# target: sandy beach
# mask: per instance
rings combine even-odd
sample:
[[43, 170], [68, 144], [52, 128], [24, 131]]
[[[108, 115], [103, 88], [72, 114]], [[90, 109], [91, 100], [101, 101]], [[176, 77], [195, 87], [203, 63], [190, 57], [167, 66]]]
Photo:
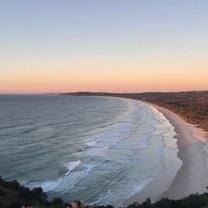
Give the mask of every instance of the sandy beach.
[[176, 133], [175, 139], [177, 139], [178, 153], [178, 157], [181, 161], [181, 165], [177, 172], [173, 173], [176, 167], [175, 164], [170, 164], [164, 172], [157, 177], [149, 184], [139, 193], [128, 200], [124, 205], [126, 205], [135, 202], [143, 202], [146, 198], [150, 197], [153, 202], [164, 197], [167, 197], [171, 199], [179, 199], [195, 193], [203, 193], [207, 191], [206, 186], [208, 186], [208, 168], [207, 164], [208, 152], [207, 153], [208, 148], [206, 134], [206, 132], [199, 128], [193, 125], [188, 123], [181, 118], [177, 115], [169, 110], [158, 106], [151, 105], [163, 114], [169, 121], [174, 127], [174, 130]]

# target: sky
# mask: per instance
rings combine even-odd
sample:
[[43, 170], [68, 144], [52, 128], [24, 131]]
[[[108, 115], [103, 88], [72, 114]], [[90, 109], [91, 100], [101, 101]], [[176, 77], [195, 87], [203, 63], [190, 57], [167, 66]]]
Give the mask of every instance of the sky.
[[17, 0], [0, 0], [0, 93], [33, 93], [90, 91], [125, 92], [170, 91], [208, 90], [208, 0], [202, 0]]

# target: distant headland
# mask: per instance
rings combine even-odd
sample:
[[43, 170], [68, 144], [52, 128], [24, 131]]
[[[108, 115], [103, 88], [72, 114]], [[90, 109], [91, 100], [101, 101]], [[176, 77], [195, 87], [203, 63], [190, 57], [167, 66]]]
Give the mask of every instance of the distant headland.
[[172, 111], [180, 116], [185, 119], [189, 123], [197, 125], [207, 131], [208, 129], [208, 90], [206, 91], [193, 91], [171, 92], [155, 92], [133, 93], [119, 93], [97, 92], [81, 92], [63, 93], [60, 95], [81, 96], [103, 96], [116, 97], [127, 98], [145, 101], [168, 109]]

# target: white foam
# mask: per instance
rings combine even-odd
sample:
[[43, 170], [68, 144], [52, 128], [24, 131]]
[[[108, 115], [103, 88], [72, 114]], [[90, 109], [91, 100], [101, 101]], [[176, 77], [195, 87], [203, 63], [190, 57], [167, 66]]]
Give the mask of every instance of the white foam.
[[67, 193], [72, 190], [73, 187], [77, 184], [84, 178], [87, 176], [90, 170], [90, 169], [85, 168], [87, 169], [85, 169], [80, 171], [72, 172], [67, 176], [65, 176], [58, 187], [56, 187], [56, 191], [59, 192], [63, 193]]
[[66, 166], [68, 170], [66, 174], [65, 172], [65, 176], [69, 175], [69, 173], [75, 169], [75, 168], [81, 164], [81, 162], [79, 159], [78, 161], [74, 161], [66, 163], [65, 166]]
[[101, 136], [96, 136], [98, 137], [94, 140], [90, 140], [86, 142], [86, 145], [89, 147], [95, 146], [97, 143], [98, 142], [99, 142]]
[[59, 178], [59, 179], [52, 181], [47, 181], [42, 183], [41, 186], [44, 191], [44, 192], [48, 192], [55, 189], [61, 182], [62, 178]]
[[86, 145], [89, 147], [95, 146], [97, 142], [98, 141], [88, 141], [90, 142], [86, 142]]
[[51, 191], [55, 189], [61, 184], [64, 179], [64, 177], [68, 176], [71, 171], [75, 169], [75, 168], [81, 164], [81, 162], [79, 159], [78, 161], [74, 161], [66, 163], [65, 166], [66, 166], [68, 170], [67, 173], [63, 174], [65, 175], [57, 179], [45, 181], [46, 182], [39, 182], [31, 184], [31, 188], [40, 187], [42, 188], [44, 192], [48, 192]]
[[109, 188], [107, 195], [102, 198], [101, 198], [94, 202], [90, 203], [89, 202], [89, 206], [90, 206], [98, 204], [100, 204], [98, 203], [106, 199], [110, 196], [111, 191]]
[[43, 182], [39, 182], [33, 183], [28, 187], [33, 188], [40, 187], [42, 188], [44, 192], [48, 192], [53, 190], [61, 183], [62, 179], [63, 178], [57, 178], [59, 179], [45, 181]]
[[93, 148], [89, 149], [87, 153], [92, 156], [106, 156], [108, 149], [108, 147], [96, 147], [98, 148]]

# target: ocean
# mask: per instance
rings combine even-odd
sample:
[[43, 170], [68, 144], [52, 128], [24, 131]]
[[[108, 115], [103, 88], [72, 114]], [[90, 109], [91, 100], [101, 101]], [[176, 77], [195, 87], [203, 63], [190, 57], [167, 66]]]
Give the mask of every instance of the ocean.
[[11, 180], [15, 179], [29, 188], [40, 187], [46, 192], [49, 198], [60, 197], [67, 201], [78, 199], [90, 204], [106, 205], [109, 204], [116, 206], [120, 206], [128, 199], [139, 192], [166, 169], [166, 164], [170, 162], [168, 155], [172, 155], [175, 160], [178, 160], [177, 155], [178, 150], [176, 144], [174, 128], [164, 116], [154, 108], [150, 106], [135, 100], [120, 98], [101, 97], [48, 95], [0, 95], [0, 175], [7, 180]]

